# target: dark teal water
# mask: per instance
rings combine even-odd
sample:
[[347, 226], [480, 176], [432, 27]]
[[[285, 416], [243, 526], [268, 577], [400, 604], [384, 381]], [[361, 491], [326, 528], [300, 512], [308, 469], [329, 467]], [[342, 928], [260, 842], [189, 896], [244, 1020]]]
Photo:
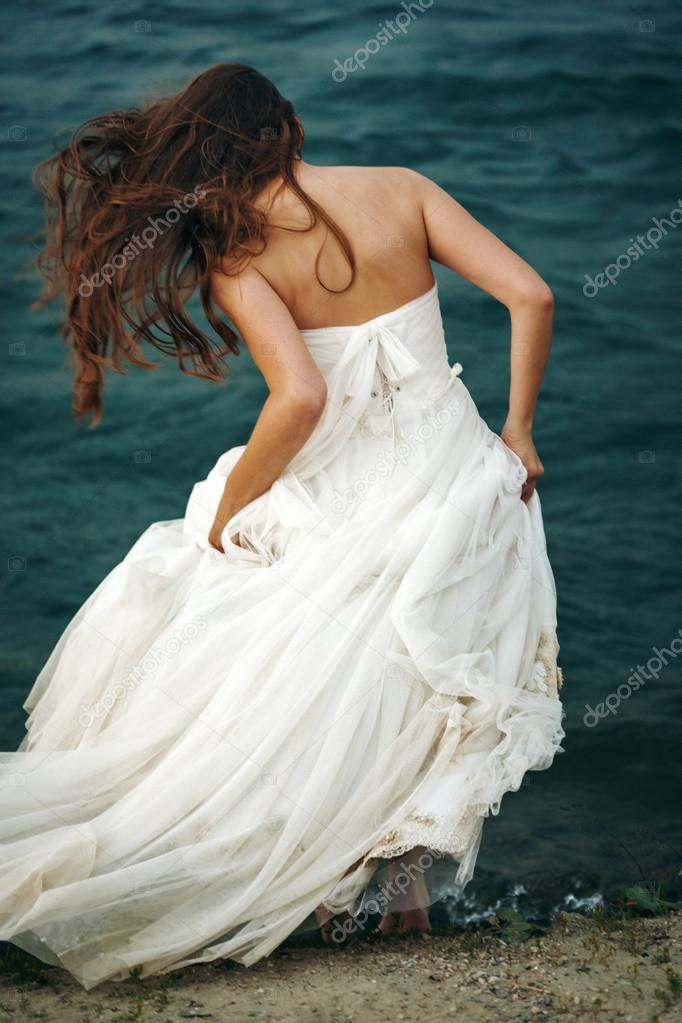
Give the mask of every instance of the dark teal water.
[[[182, 85], [189, 75], [217, 61], [235, 59], [258, 66], [292, 99], [305, 125], [308, 162], [412, 166], [433, 177], [540, 270], [557, 296], [556, 340], [537, 419], [537, 442], [547, 470], [541, 489], [549, 548], [558, 586], [567, 735], [565, 749], [550, 771], [534, 775], [488, 824], [476, 879], [468, 890], [469, 913], [513, 892], [530, 910], [589, 899], [640, 876], [663, 881], [681, 864], [679, 744], [681, 658], [674, 652], [636, 692], [628, 682], [633, 670], [680, 637], [680, 331], [682, 316], [682, 229], [673, 222], [657, 238], [653, 219], [668, 216], [682, 196], [681, 13], [665, 3], [511, 2], [436, 0], [342, 82], [331, 74], [405, 8], [391, 1], [296, 5], [290, 1], [139, 5], [123, 0], [113, 5], [71, 2], [21, 6], [5, 58], [0, 205], [3, 315], [3, 405], [8, 466], [4, 471], [1, 653], [1, 747], [14, 749], [23, 732], [22, 701], [60, 632], [81, 603], [151, 521], [181, 516], [190, 489], [223, 450], [246, 440], [264, 392], [255, 371], [242, 357], [227, 388], [183, 377], [171, 366], [110, 381], [105, 424], [92, 433], [69, 420], [69, 379], [57, 334], [58, 311], [28, 312], [37, 285], [13, 276], [31, 250], [20, 240], [40, 224], [39, 204], [30, 184], [30, 170], [50, 149], [54, 134], [98, 112], [138, 102], [146, 93]], [[448, 272], [438, 271], [450, 355], [464, 364], [466, 383], [493, 429], [501, 427], [507, 386], [508, 315], [494, 301]], [[622, 269], [614, 282], [586, 298], [582, 286], [621, 255]], [[586, 704], [594, 707], [621, 686], [620, 704], [591, 727], [583, 722]], [[649, 244], [629, 266], [623, 257], [639, 233]]]

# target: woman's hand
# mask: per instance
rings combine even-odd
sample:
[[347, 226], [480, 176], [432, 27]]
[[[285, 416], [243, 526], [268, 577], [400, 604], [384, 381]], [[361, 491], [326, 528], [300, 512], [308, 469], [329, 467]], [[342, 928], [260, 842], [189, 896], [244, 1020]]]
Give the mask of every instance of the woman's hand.
[[213, 524], [209, 532], [208, 541], [210, 546], [219, 552], [224, 553], [224, 549], [222, 545], [222, 534], [225, 523], [216, 519]]
[[[208, 540], [210, 546], [221, 553], [225, 553], [222, 543], [222, 535], [227, 519], [223, 519], [216, 517], [209, 533]], [[238, 533], [231, 537], [231, 542], [240, 547], [240, 536]]]
[[538, 454], [529, 428], [517, 428], [506, 423], [501, 432], [501, 438], [506, 445], [517, 454], [526, 469], [528, 475], [521, 492], [521, 499], [526, 503], [535, 491], [538, 479], [544, 474], [544, 468]]

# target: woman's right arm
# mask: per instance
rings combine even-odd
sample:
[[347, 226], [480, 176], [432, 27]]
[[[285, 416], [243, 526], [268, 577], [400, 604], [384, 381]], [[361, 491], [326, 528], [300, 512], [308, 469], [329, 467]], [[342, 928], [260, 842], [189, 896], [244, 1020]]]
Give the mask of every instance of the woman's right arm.
[[539, 391], [551, 344], [554, 301], [550, 288], [532, 267], [472, 216], [453, 198], [439, 186], [418, 172], [409, 171], [421, 209], [427, 235], [430, 258], [454, 271], [490, 294], [508, 308], [511, 322], [509, 409], [501, 435], [506, 444], [519, 455], [529, 474], [521, 495], [526, 502], [534, 491], [537, 480], [544, 471], [532, 438], [533, 419]]
[[265, 279], [252, 267], [233, 277], [216, 271], [212, 278], [212, 298], [222, 311], [232, 320], [269, 389], [269, 393], [243, 453], [228, 476], [209, 536], [209, 544], [222, 552], [221, 536], [226, 523], [248, 503], [268, 490], [309, 438], [322, 414], [326, 403], [326, 383], [286, 306]]

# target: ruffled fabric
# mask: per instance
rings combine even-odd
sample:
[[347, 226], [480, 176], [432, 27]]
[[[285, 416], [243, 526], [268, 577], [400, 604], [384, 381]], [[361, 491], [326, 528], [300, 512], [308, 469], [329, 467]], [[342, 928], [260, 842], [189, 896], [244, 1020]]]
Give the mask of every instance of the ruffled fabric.
[[546, 553], [539, 497], [519, 500], [526, 473], [519, 459], [482, 421], [455, 365], [449, 366], [435, 286], [417, 300], [357, 327], [302, 332], [329, 386], [327, 409], [309, 440], [270, 490], [246, 506], [224, 527], [224, 555], [207, 546], [207, 537], [225, 481], [244, 449], [230, 449], [192, 490], [184, 518], [151, 525], [70, 622], [27, 698], [27, 736], [17, 752], [0, 755], [0, 936], [70, 970], [86, 989], [138, 966], [143, 976], [225, 956], [251, 965], [312, 919], [316, 908], [357, 910], [381, 860], [422, 844], [457, 861], [456, 883], [465, 884], [473, 872], [484, 820], [531, 770], [548, 768], [563, 738], [554, 582]]

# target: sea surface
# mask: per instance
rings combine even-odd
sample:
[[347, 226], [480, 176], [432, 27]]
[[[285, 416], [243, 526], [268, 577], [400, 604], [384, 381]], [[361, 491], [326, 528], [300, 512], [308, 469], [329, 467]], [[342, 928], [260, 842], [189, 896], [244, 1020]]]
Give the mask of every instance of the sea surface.
[[[333, 4], [282, 1], [99, 3], [43, 2], [14, 6], [14, 25], [4, 33], [0, 211], [4, 340], [1, 347], [4, 439], [0, 640], [0, 749], [16, 749], [24, 731], [23, 699], [69, 618], [151, 522], [181, 517], [193, 482], [204, 477], [221, 451], [246, 441], [264, 396], [263, 383], [244, 356], [224, 388], [180, 375], [170, 362], [158, 371], [109, 380], [105, 421], [95, 432], [71, 422], [70, 380], [59, 332], [59, 309], [30, 311], [38, 283], [20, 270], [33, 251], [26, 239], [41, 223], [40, 203], [31, 185], [31, 168], [86, 117], [182, 86], [189, 76], [218, 61], [237, 60], [257, 66], [292, 100], [305, 126], [305, 160], [316, 164], [409, 165], [436, 180], [538, 269], [556, 293], [556, 335], [537, 418], [536, 438], [547, 471], [540, 488], [550, 556], [556, 576], [567, 736], [551, 770], [533, 774], [487, 823], [476, 877], [452, 909], [471, 920], [505, 899], [532, 915], [593, 904], [634, 880], [667, 884], [682, 865], [679, 774], [682, 625], [679, 578], [682, 546], [681, 420], [682, 226], [670, 213], [682, 209], [682, 12], [671, 3], [565, 0], [548, 3], [435, 0], [430, 4], [343, 0]], [[509, 329], [506, 309], [450, 272], [436, 267], [451, 361], [462, 361], [466, 384], [493, 430], [502, 426], [507, 388]], [[589, 284], [611, 264], [613, 283]], [[588, 711], [608, 702], [604, 717]]]

